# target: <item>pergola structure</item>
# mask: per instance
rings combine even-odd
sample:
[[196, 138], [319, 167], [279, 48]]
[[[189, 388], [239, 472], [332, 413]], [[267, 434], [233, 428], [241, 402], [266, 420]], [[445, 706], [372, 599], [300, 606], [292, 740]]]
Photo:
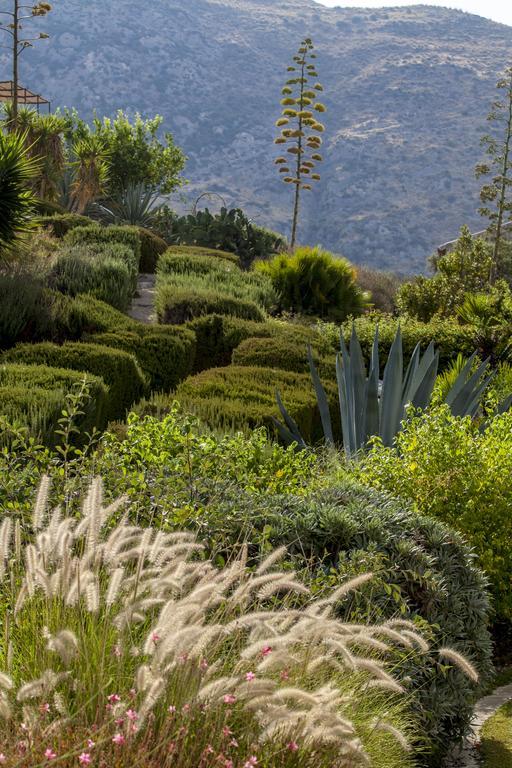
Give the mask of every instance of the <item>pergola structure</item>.
[[[38, 114], [41, 106], [47, 106], [49, 114], [51, 110], [51, 103], [38, 94], [36, 94], [19, 85], [17, 90], [18, 96], [18, 103], [21, 105], [35, 105]], [[9, 102], [13, 101], [14, 93], [14, 85], [13, 81], [0, 81], [0, 102]]]

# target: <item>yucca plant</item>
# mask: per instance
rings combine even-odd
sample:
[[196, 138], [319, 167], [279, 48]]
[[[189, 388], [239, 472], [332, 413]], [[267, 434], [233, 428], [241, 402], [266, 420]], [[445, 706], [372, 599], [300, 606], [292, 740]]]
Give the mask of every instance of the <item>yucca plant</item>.
[[[398, 328], [385, 366], [382, 381], [380, 377], [379, 342], [378, 328], [376, 328], [368, 374], [364, 361], [360, 343], [354, 326], [348, 350], [342, 335], [340, 339], [341, 351], [336, 356], [336, 375], [338, 387], [343, 446], [348, 458], [352, 458], [367, 445], [371, 437], [379, 437], [384, 445], [391, 446], [406, 416], [408, 408], [424, 410], [429, 406], [438, 371], [439, 355], [431, 341], [423, 355], [419, 343], [415, 348], [404, 374], [403, 346], [400, 328]], [[464, 364], [451, 384], [444, 399], [454, 416], [474, 418], [478, 412], [483, 394], [494, 377], [494, 372], [489, 372], [489, 359], [479, 363], [475, 352]], [[334, 432], [326, 394], [309, 348], [308, 353], [310, 369], [321, 417], [325, 439], [328, 445], [335, 445]], [[275, 422], [281, 436], [288, 442], [297, 442], [299, 446], [305, 447], [305, 442], [277, 392], [277, 401], [285, 423]], [[512, 397], [499, 406], [500, 412], [510, 407]]]
[[109, 170], [109, 156], [101, 138], [96, 135], [88, 134], [74, 142], [71, 149], [73, 180], [71, 186], [71, 199], [70, 210], [83, 215], [87, 208], [105, 193], [107, 187]]
[[29, 186], [38, 172], [39, 163], [28, 155], [26, 144], [26, 134], [11, 133], [6, 135], [0, 131], [0, 252], [6, 253], [14, 244], [21, 235], [30, 229], [34, 213], [35, 198]]
[[[247, 551], [221, 569], [213, 566], [191, 534], [138, 528], [122, 514], [125, 498], [104, 506], [101, 480], [92, 482], [80, 515], [48, 508], [49, 479], [43, 477], [32, 516], [21, 528], [20, 521], [6, 515], [0, 527], [0, 591], [4, 625], [0, 638], [0, 751], [9, 765], [34, 768], [53, 760], [61, 766], [100, 765], [188, 768], [208, 767], [317, 768], [321, 765], [344, 768], [373, 764], [386, 768], [404, 768], [410, 764], [408, 736], [412, 731], [403, 685], [391, 675], [386, 662], [389, 653], [399, 649], [411, 659], [422, 657], [429, 646], [411, 622], [399, 619], [378, 625], [346, 623], [335, 617], [345, 596], [373, 578], [371, 574], [361, 574], [324, 597], [313, 599], [291, 571], [275, 568], [286, 552], [283, 547], [269, 554], [255, 570], [247, 568]], [[477, 679], [473, 666], [449, 648], [439, 650], [439, 657]]]
[[150, 228], [155, 221], [155, 217], [161, 206], [156, 203], [160, 195], [142, 184], [130, 184], [115, 197], [104, 204], [97, 204], [92, 211], [106, 224], [124, 224]]

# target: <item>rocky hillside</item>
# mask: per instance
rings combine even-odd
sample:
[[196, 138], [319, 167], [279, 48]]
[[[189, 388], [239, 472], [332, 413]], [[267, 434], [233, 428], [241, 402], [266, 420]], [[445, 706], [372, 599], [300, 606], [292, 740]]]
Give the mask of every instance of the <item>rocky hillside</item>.
[[[479, 142], [497, 74], [511, 56], [512, 28], [465, 13], [426, 6], [386, 9], [328, 9], [310, 0], [157, 0], [142, 4], [137, 0], [54, 0], [54, 11], [43, 23], [53, 39], [24, 54], [22, 78], [28, 87], [38, 90], [57, 105], [75, 105], [85, 117], [95, 108], [106, 115], [120, 108], [152, 114], [160, 112], [189, 157], [187, 197], [191, 200], [203, 190], [217, 190], [232, 204], [247, 208], [258, 222], [288, 232], [291, 206], [290, 189], [278, 180], [273, 164], [273, 125], [279, 111], [279, 94], [287, 62], [304, 33], [312, 36], [318, 48], [320, 77], [326, 87], [326, 156], [321, 184], [305, 206], [301, 240], [331, 247], [356, 261], [410, 272], [424, 268], [425, 258], [437, 244], [453, 237], [463, 222], [479, 227], [477, 186], [473, 179], [473, 166], [480, 156]], [[7, 76], [7, 59], [0, 56], [0, 72]]]

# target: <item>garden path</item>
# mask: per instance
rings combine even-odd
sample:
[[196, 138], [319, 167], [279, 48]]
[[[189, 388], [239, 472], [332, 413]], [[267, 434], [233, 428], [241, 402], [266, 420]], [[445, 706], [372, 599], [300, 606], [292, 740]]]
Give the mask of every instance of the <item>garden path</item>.
[[461, 768], [479, 768], [480, 764], [480, 759], [478, 749], [480, 741], [481, 730], [486, 721], [495, 714], [498, 709], [512, 699], [512, 683], [498, 688], [491, 694], [480, 699], [475, 706], [473, 720], [473, 734], [468, 738], [464, 747], [461, 751], [454, 759], [450, 761], [450, 766]]
[[140, 274], [138, 278], [137, 289], [127, 314], [132, 318], [146, 324], [151, 324], [157, 322], [155, 307], [155, 284], [156, 280], [154, 274]]

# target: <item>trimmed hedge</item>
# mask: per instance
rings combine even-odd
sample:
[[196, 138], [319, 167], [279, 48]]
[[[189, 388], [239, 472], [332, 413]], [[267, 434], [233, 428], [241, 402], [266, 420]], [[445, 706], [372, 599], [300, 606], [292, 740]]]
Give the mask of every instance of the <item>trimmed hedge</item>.
[[[306, 440], [313, 443], [318, 442], [323, 436], [316, 398], [309, 375], [256, 367], [228, 366], [204, 371], [184, 381], [176, 390], [176, 398], [185, 409], [195, 413], [211, 427], [225, 429], [250, 429], [264, 425], [274, 436], [277, 432], [273, 418], [282, 420], [276, 401], [276, 389], [280, 392], [282, 399], [290, 414], [294, 418]], [[326, 382], [326, 392], [335, 413], [334, 405], [337, 400], [337, 388]]]
[[95, 298], [88, 294], [80, 294], [71, 301], [70, 310], [75, 324], [79, 330], [78, 337], [98, 333], [102, 333], [112, 331], [118, 331], [133, 330], [138, 328], [141, 324], [102, 301]]
[[93, 336], [91, 340], [95, 343], [123, 350], [132, 354], [136, 357], [142, 369], [149, 376], [151, 389], [168, 392], [173, 389], [192, 372], [196, 348], [196, 338], [193, 332], [185, 328], [150, 326], [141, 326], [140, 329], [106, 333]]
[[229, 365], [234, 351], [244, 340], [251, 338], [268, 338], [275, 337], [291, 344], [302, 344], [304, 351], [309, 343], [326, 353], [335, 350], [330, 341], [319, 335], [314, 328], [297, 324], [284, 323], [277, 321], [258, 323], [237, 318], [218, 315], [210, 315], [193, 320], [188, 323], [188, 327], [195, 332], [197, 339], [197, 347], [194, 372], [199, 372], [208, 368]]
[[103, 227], [94, 224], [86, 227], [77, 227], [69, 231], [65, 238], [65, 242], [69, 245], [83, 245], [88, 246], [96, 244], [106, 244], [119, 243], [129, 247], [135, 255], [137, 270], [138, 271], [141, 259], [141, 238], [137, 227], [129, 226], [115, 226]]
[[[250, 338], [243, 341], [234, 351], [232, 357], [232, 365], [266, 367], [301, 373], [310, 373], [308, 357], [307, 343], [292, 340], [289, 336], [281, 337], [277, 336], [270, 338]], [[321, 354], [318, 347], [311, 342], [313, 359], [321, 376], [336, 380], [336, 374], [334, 357]]]
[[138, 230], [140, 239], [141, 251], [139, 270], [142, 273], [155, 273], [160, 256], [167, 251], [168, 246], [165, 240], [153, 232], [141, 226]]
[[260, 322], [265, 321], [265, 313], [255, 302], [235, 298], [231, 295], [206, 288], [179, 288], [172, 284], [164, 283], [157, 287], [156, 304], [158, 318], [161, 323], [178, 325], [186, 323], [196, 318], [211, 314], [222, 314]]
[[167, 253], [173, 256], [205, 257], [215, 259], [226, 260], [239, 266], [240, 266], [240, 259], [236, 254], [225, 251], [209, 248], [197, 246], [173, 245], [167, 247]]
[[[82, 293], [88, 293], [122, 311], [128, 309], [134, 290], [134, 274], [128, 258], [114, 258], [103, 254], [95, 256], [85, 248], [76, 247], [62, 253], [53, 266], [48, 278], [50, 285], [55, 289], [65, 294], [72, 296]], [[116, 244], [116, 249], [124, 252], [124, 256], [134, 259], [132, 250]]]
[[124, 419], [130, 406], [142, 397], [147, 388], [147, 382], [135, 357], [124, 351], [91, 343], [69, 342], [61, 346], [47, 342], [37, 344], [21, 344], [2, 355], [2, 362], [17, 362], [27, 364], [42, 364], [53, 367], [67, 368], [91, 373], [102, 378], [109, 388], [109, 393], [107, 413], [108, 420]]
[[93, 222], [89, 217], [73, 213], [66, 213], [62, 214], [55, 214], [42, 217], [39, 222], [42, 227], [49, 230], [52, 235], [57, 238], [63, 238], [71, 230], [77, 227], [86, 227], [91, 226]]
[[65, 395], [73, 389], [78, 389], [85, 378], [89, 387], [90, 400], [83, 404], [83, 414], [75, 424], [82, 433], [90, 432], [95, 428], [102, 430], [106, 425], [106, 410], [108, 395], [108, 389], [101, 378], [69, 369], [54, 368], [43, 365], [26, 365], [13, 363], [0, 365], [0, 413], [12, 421], [20, 422], [28, 428], [30, 434], [50, 445], [58, 441], [55, 431], [65, 405]]

